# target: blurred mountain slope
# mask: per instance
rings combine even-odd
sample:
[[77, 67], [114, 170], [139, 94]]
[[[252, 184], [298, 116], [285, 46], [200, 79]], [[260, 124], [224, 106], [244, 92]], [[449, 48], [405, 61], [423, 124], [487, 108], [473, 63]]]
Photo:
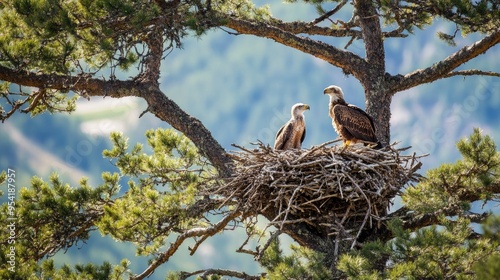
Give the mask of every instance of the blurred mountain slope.
[[[193, 116], [201, 120], [226, 149], [231, 150], [231, 142], [246, 146], [258, 140], [272, 145], [276, 131], [290, 116], [290, 107], [297, 102], [308, 103], [312, 109], [306, 112], [307, 136], [303, 146], [307, 148], [338, 137], [331, 127], [331, 120], [328, 115], [328, 98], [323, 95], [323, 89], [332, 83], [343, 87], [348, 102], [364, 108], [364, 96], [361, 86], [354, 78], [345, 76], [340, 70], [314, 57], [277, 44], [270, 40], [247, 36], [234, 36], [223, 30], [215, 30], [200, 38], [191, 38], [185, 41], [182, 49], [177, 49], [167, 56], [162, 66], [161, 84], [165, 94]], [[1, 170], [13, 166], [23, 177], [19, 187], [29, 185], [29, 177], [35, 175], [47, 178], [53, 170], [62, 173], [66, 180], [75, 184], [81, 176], [88, 176], [95, 186], [100, 183], [100, 172], [115, 169], [100, 153], [109, 145], [107, 137], [110, 131], [119, 130], [132, 139], [131, 143], [144, 142], [144, 132], [148, 129], [168, 126], [147, 113], [139, 120], [140, 113], [147, 108], [145, 104], [134, 99], [119, 100], [96, 98], [89, 101], [83, 99], [78, 102], [80, 106], [73, 115], [42, 115], [33, 119], [25, 115], [18, 115], [0, 127]], [[500, 81], [494, 78], [478, 77], [455, 77], [399, 93], [394, 97], [392, 107], [392, 141], [401, 141], [400, 146], [413, 145], [411, 152], [431, 155], [424, 159], [424, 170], [455, 159], [459, 156], [454, 146], [457, 140], [471, 133], [473, 127], [480, 127], [500, 144], [499, 118], [500, 98]], [[458, 47], [450, 47], [438, 40], [435, 34], [436, 30], [449, 31], [454, 28], [443, 21], [424, 31], [416, 30], [415, 35], [404, 39], [389, 39], [385, 42], [388, 73], [404, 73], [428, 66], [477, 38], [471, 37], [458, 40]], [[186, 254], [173, 259], [161, 270], [178, 269], [187, 270], [201, 267], [248, 268], [247, 272], [257, 271], [257, 267], [248, 257], [233, 253], [239, 246], [242, 237], [237, 231], [227, 235], [219, 236], [202, 246], [194, 258]], [[147, 260], [134, 261], [134, 247], [114, 242], [95, 233], [86, 245], [68, 250], [67, 255], [58, 254], [59, 264], [71, 259], [75, 262], [92, 261], [98, 264], [106, 260], [116, 263], [124, 257], [133, 260], [134, 270], [144, 269]], [[314, 9], [304, 5], [299, 9], [292, 5], [272, 4], [271, 9], [276, 16], [283, 16], [289, 19], [314, 19]], [[473, 62], [465, 65], [464, 69], [477, 67], [500, 72], [498, 61], [500, 50], [498, 46]], [[348, 50], [363, 54], [362, 44], [354, 43]], [[340, 40], [338, 46], [343, 47], [348, 40]]]

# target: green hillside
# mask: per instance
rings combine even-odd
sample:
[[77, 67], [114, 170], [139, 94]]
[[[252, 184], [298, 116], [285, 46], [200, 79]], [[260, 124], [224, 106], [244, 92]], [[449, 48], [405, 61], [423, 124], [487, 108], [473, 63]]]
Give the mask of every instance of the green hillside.
[[[188, 38], [181, 49], [176, 49], [166, 57], [162, 66], [161, 86], [163, 91], [182, 108], [201, 121], [227, 150], [232, 150], [231, 143], [247, 146], [258, 140], [272, 145], [276, 131], [289, 117], [290, 107], [296, 102], [308, 103], [312, 109], [306, 112], [307, 136], [303, 146], [307, 148], [338, 137], [331, 127], [331, 120], [328, 114], [328, 98], [323, 95], [323, 89], [332, 83], [343, 87], [347, 101], [364, 108], [364, 94], [360, 85], [354, 78], [345, 75], [338, 69], [314, 57], [280, 45], [270, 40], [247, 36], [236, 36], [220, 29], [212, 31], [200, 38]], [[19, 187], [27, 186], [32, 175], [47, 178], [51, 172], [60, 172], [65, 180], [75, 184], [81, 176], [87, 176], [94, 185], [100, 184], [100, 171], [115, 171], [115, 167], [102, 157], [101, 151], [110, 146], [107, 137], [110, 131], [119, 130], [129, 137], [132, 143], [144, 141], [144, 132], [149, 129], [169, 126], [148, 113], [139, 119], [141, 112], [146, 109], [145, 104], [132, 99], [120, 103], [105, 97], [91, 100], [92, 106], [84, 107], [89, 101], [82, 99], [78, 102], [83, 106], [72, 115], [42, 115], [35, 118], [19, 114], [0, 126], [0, 169], [13, 168], [20, 174]], [[500, 98], [500, 81], [494, 78], [478, 77], [455, 77], [419, 87], [396, 95], [392, 104], [391, 140], [400, 142], [400, 146], [414, 146], [409, 152], [431, 155], [424, 159], [424, 170], [455, 160], [459, 155], [454, 146], [457, 140], [470, 134], [474, 127], [480, 127], [500, 144], [499, 118]], [[450, 30], [454, 27], [442, 22], [424, 32], [419, 30], [406, 39], [390, 39], [386, 41], [387, 70], [391, 73], [404, 73], [427, 66], [462, 46], [475, 40], [474, 36], [458, 40], [456, 48], [448, 46], [434, 35], [436, 30]], [[193, 270], [200, 267], [234, 268], [251, 273], [259, 269], [249, 256], [234, 253], [245, 236], [239, 229], [215, 238], [201, 247], [192, 258], [186, 249], [154, 275], [162, 275], [169, 270]], [[96, 232], [89, 241], [57, 255], [58, 263], [109, 262], [118, 263], [123, 257], [133, 261], [132, 269], [139, 271], [147, 266], [147, 259], [135, 260], [135, 250], [132, 246], [115, 242], [109, 237], [102, 237]], [[289, 19], [314, 17], [314, 8], [301, 9], [288, 5], [272, 4], [271, 9], [275, 15], [284, 15]], [[470, 68], [476, 65], [491, 71], [500, 71], [498, 46], [465, 67]], [[349, 49], [354, 52], [363, 52], [362, 46], [355, 42]]]

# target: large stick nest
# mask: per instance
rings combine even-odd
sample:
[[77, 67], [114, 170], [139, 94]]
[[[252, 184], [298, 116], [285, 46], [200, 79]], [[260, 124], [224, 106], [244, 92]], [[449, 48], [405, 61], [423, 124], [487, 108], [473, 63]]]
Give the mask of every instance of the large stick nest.
[[352, 145], [347, 148], [340, 146], [329, 146], [334, 141], [309, 149], [277, 151], [258, 142], [258, 149], [248, 149], [234, 145], [241, 150], [233, 152], [229, 155], [236, 161], [234, 176], [213, 193], [226, 198], [226, 204], [232, 204], [236, 202], [243, 211], [261, 214], [272, 213], [271, 223], [279, 228], [288, 223], [306, 223], [320, 232], [338, 240], [351, 240], [355, 241], [364, 228], [373, 226], [384, 219], [392, 200], [408, 182], [417, 181], [420, 176], [415, 172], [422, 166], [417, 155], [401, 155], [400, 153], [408, 148], [396, 149], [394, 144], [378, 151], [362, 145]]

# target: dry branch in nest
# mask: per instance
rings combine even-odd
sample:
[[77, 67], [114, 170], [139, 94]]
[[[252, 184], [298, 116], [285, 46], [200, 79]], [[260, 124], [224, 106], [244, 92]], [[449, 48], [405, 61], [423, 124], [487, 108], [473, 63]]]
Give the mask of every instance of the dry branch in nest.
[[211, 193], [225, 198], [225, 204], [237, 204], [243, 212], [260, 214], [271, 213], [274, 218], [270, 223], [279, 228], [288, 223], [306, 223], [320, 233], [328, 236], [337, 241], [352, 241], [352, 247], [363, 228], [373, 227], [385, 217], [392, 200], [406, 183], [418, 181], [419, 176], [416, 172], [420, 167], [419, 156], [400, 154], [409, 148], [396, 149], [394, 144], [378, 151], [362, 145], [352, 145], [347, 148], [339, 146], [329, 146], [333, 141], [310, 149], [277, 151], [258, 142], [258, 149], [251, 150], [234, 145], [241, 150], [234, 152], [229, 155], [236, 162], [234, 176]]

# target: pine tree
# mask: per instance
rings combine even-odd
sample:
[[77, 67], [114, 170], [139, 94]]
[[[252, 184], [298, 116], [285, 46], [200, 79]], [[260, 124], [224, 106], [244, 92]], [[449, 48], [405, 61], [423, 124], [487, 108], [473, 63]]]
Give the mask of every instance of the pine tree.
[[[273, 17], [268, 8], [257, 8], [251, 1], [113, 0], [8, 0], [0, 2], [0, 62], [1, 98], [0, 119], [4, 121], [17, 112], [32, 114], [76, 111], [76, 99], [100, 96], [119, 98], [133, 96], [144, 99], [148, 106], [146, 111], [169, 124], [182, 134], [166, 130], [149, 131], [146, 136], [153, 154], [146, 154], [141, 144], [129, 147], [126, 138], [118, 134], [111, 135], [114, 148], [103, 153], [119, 168], [120, 173], [102, 173], [102, 185], [92, 188], [84, 178], [77, 187], [64, 184], [55, 173], [47, 180], [33, 176], [30, 188], [22, 190], [16, 207], [18, 218], [15, 249], [19, 261], [23, 262], [14, 275], [3, 266], [2, 278], [83, 278], [104, 279], [124, 277], [142, 279], [152, 274], [157, 267], [168, 261], [186, 240], [195, 240], [194, 252], [201, 243], [233, 222], [243, 225], [251, 237], [263, 235], [252, 219], [233, 209], [218, 209], [219, 200], [203, 194], [203, 190], [215, 182], [214, 177], [225, 178], [233, 174], [233, 162], [202, 122], [190, 116], [162, 92], [159, 85], [160, 67], [165, 53], [182, 45], [182, 39], [189, 35], [202, 36], [208, 30], [226, 26], [237, 33], [269, 38], [325, 61], [359, 80], [365, 91], [367, 112], [374, 117], [379, 139], [386, 145], [390, 139], [390, 108], [392, 95], [419, 85], [454, 76], [500, 76], [496, 73], [478, 69], [458, 70], [460, 66], [486, 52], [500, 42], [500, 13], [497, 1], [484, 0], [471, 2], [462, 0], [422, 1], [335, 1], [333, 6], [327, 1], [304, 1], [317, 8], [319, 16], [309, 22], [297, 21], [288, 22]], [[429, 172], [426, 179], [405, 191], [403, 198], [406, 206], [388, 215], [389, 220], [380, 231], [368, 233], [361, 248], [342, 257], [337, 268], [350, 277], [382, 278], [423, 278], [466, 277], [473, 273], [486, 277], [498, 271], [498, 218], [488, 213], [471, 213], [471, 202], [498, 199], [498, 154], [491, 139], [475, 131], [470, 138], [457, 144], [464, 160]], [[393, 75], [386, 72], [384, 40], [411, 37], [415, 28], [426, 29], [437, 19], [442, 19], [456, 24], [457, 30], [452, 34], [439, 33], [440, 38], [452, 45], [457, 34], [482, 36], [480, 40], [453, 53], [425, 69]], [[324, 278], [335, 272], [328, 265], [329, 239], [308, 230], [307, 224], [285, 225], [279, 233], [292, 236], [299, 245], [318, 244], [315, 248], [295, 247], [293, 256], [282, 256], [275, 240], [263, 245], [266, 250], [252, 252], [273, 277], [286, 270], [290, 277]], [[150, 266], [142, 272], [130, 272], [127, 260], [115, 265], [109, 263], [56, 268], [51, 260], [41, 260], [87, 239], [95, 229], [118, 240], [136, 243], [138, 254], [152, 257]], [[258, 278], [241, 272], [214, 269], [200, 272], [179, 272], [170, 278], [183, 278], [204, 273], [251, 279]], [[141, 70], [135, 77], [123, 80], [117, 79], [117, 73], [124, 73], [133, 66]], [[335, 46], [320, 38], [352, 38], [346, 46]], [[354, 40], [360, 40], [365, 48], [362, 55], [347, 50]], [[346, 22], [337, 18], [340, 10], [352, 12], [352, 18]], [[2, 204], [2, 224], [8, 223], [8, 204]], [[6, 246], [0, 256], [3, 265], [8, 262], [10, 246]], [[470, 225], [484, 223], [484, 233], [473, 232]], [[130, 177], [126, 190], [120, 190], [118, 181]], [[206, 220], [207, 213], [216, 213], [220, 219], [216, 221]], [[10, 232], [2, 232], [2, 246], [8, 242]], [[109, 77], [101, 77], [101, 69], [110, 69]], [[6, 172], [0, 178], [8, 183], [11, 173]], [[168, 235], [175, 240], [167, 244]]]
[[[482, 135], [479, 129], [475, 129], [469, 138], [460, 140], [456, 145], [463, 158], [452, 164], [443, 164], [438, 168], [428, 171], [425, 179], [416, 185], [407, 188], [403, 196], [404, 206], [398, 212], [406, 211], [411, 213], [412, 220], [403, 221], [395, 216], [390, 222], [391, 238], [382, 244], [378, 241], [372, 244], [368, 244], [358, 251], [344, 255], [340, 261], [340, 269], [350, 277], [358, 279], [370, 275], [375, 278], [386, 279], [415, 278], [420, 279], [443, 279], [450, 278], [467, 279], [471, 278], [486, 279], [493, 279], [499, 271], [499, 266], [495, 262], [499, 256], [498, 248], [500, 244], [498, 223], [500, 216], [492, 214], [488, 209], [481, 208], [481, 213], [471, 211], [473, 203], [480, 203], [484, 206], [487, 201], [497, 201], [500, 188], [500, 155], [493, 140], [488, 136]], [[378, 260], [389, 261], [382, 271], [376, 269]], [[481, 229], [477, 228], [480, 223]]]

